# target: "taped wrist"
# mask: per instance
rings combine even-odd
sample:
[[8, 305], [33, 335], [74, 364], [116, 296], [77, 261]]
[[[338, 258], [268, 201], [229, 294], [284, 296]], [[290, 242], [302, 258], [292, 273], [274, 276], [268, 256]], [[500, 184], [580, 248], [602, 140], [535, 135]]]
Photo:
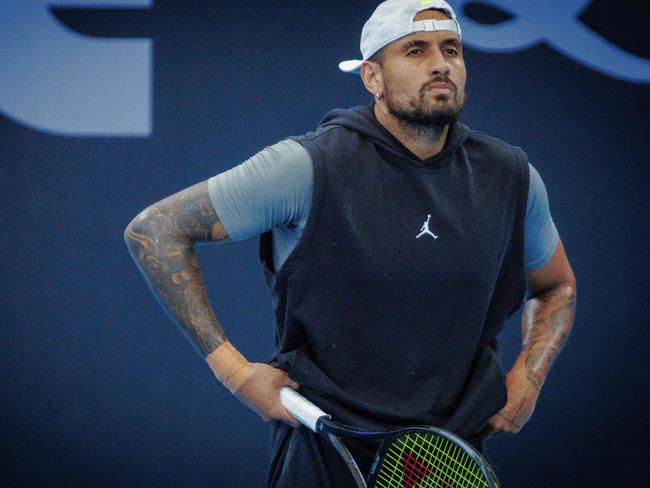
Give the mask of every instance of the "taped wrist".
[[231, 393], [235, 393], [250, 376], [254, 370], [254, 366], [245, 359], [230, 342], [227, 341], [222, 344], [205, 358], [209, 366], [217, 378]]

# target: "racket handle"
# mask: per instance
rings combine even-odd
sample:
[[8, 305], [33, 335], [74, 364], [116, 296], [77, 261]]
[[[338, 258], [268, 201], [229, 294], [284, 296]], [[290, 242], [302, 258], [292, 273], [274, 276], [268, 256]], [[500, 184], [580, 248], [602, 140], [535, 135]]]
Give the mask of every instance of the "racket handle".
[[280, 389], [279, 398], [281, 403], [288, 411], [294, 417], [313, 432], [317, 432], [317, 422], [321, 417], [332, 418], [327, 414], [315, 405], [291, 388], [285, 386]]

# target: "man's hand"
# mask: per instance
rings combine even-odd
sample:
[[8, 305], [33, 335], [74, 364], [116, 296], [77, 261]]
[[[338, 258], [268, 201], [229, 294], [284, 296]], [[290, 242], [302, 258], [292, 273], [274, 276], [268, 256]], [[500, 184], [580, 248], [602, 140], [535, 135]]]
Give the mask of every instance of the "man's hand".
[[284, 385], [296, 389], [300, 388], [298, 384], [289, 378], [288, 374], [283, 370], [275, 368], [264, 363], [253, 363], [253, 371], [239, 388], [234, 392], [235, 396], [264, 419], [265, 422], [269, 422], [273, 419], [282, 421], [298, 428], [301, 424], [284, 408], [279, 399], [279, 391]]
[[507, 403], [505, 407], [488, 421], [478, 435], [484, 440], [496, 431], [518, 433], [532, 415], [541, 389], [554, 361], [568, 339], [574, 320], [576, 296], [576, 280], [560, 241], [556, 250], [544, 268], [527, 273], [528, 287], [531, 297], [527, 302], [522, 315], [522, 350], [510, 372], [506, 375]]
[[506, 406], [489, 420], [486, 427], [489, 432], [503, 432], [518, 433], [533, 414], [539, 393], [539, 389], [527, 377], [526, 372], [520, 368], [514, 367], [506, 376], [506, 383], [508, 400]]

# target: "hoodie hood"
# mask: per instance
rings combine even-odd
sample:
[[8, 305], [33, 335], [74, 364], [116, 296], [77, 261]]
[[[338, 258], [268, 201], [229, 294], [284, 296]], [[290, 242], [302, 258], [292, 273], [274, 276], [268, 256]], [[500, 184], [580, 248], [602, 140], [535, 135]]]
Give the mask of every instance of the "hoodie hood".
[[327, 113], [320, 122], [318, 127], [318, 131], [332, 127], [342, 127], [356, 132], [371, 140], [384, 159], [396, 163], [420, 166], [432, 164], [443, 160], [449, 155], [455, 152], [462, 145], [469, 134], [469, 128], [458, 122], [451, 124], [444, 147], [441, 152], [426, 160], [422, 160], [414, 154], [377, 121], [370, 106], [357, 106], [347, 109], [335, 109]]

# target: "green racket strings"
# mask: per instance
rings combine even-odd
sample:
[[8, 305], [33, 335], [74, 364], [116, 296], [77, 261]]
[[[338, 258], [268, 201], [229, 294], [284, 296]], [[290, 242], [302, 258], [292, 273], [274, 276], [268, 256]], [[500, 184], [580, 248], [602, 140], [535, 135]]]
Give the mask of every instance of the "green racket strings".
[[376, 478], [375, 484], [376, 488], [489, 488], [489, 484], [484, 475], [480, 466], [462, 449], [454, 443], [441, 436], [431, 433], [412, 432], [404, 434], [396, 438], [391, 444], [385, 455]]

